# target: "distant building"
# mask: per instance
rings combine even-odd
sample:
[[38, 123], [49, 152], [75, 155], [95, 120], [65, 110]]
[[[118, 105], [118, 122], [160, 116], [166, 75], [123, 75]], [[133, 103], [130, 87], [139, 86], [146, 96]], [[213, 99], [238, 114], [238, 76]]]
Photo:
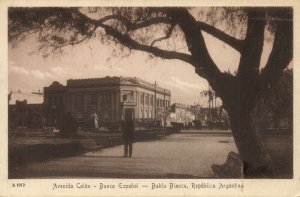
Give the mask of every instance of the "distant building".
[[10, 92], [10, 97], [9, 104], [14, 104], [18, 101], [22, 101], [26, 100], [26, 103], [29, 104], [42, 104], [43, 102], [43, 98], [42, 94], [33, 94], [29, 91], [23, 90], [13, 90], [11, 91]]
[[195, 120], [198, 121], [205, 120], [206, 118], [206, 112], [202, 106], [203, 105], [195, 104], [197, 105], [193, 105], [190, 107], [192, 112], [193, 112], [195, 116]]
[[207, 107], [203, 107], [200, 105], [194, 105], [190, 107], [192, 112], [195, 114], [195, 121], [196, 127], [199, 126], [209, 126], [220, 127], [220, 125], [226, 127], [230, 126], [229, 125], [229, 118], [227, 113], [224, 109], [223, 107], [217, 107], [211, 108]]
[[10, 129], [23, 128], [43, 128], [45, 125], [45, 119], [44, 115], [43, 106], [42, 104], [28, 104], [26, 100], [21, 101], [17, 100], [15, 104], [13, 104], [9, 105], [9, 111], [8, 116], [9, 114], [8, 121], [9, 127]]
[[184, 105], [179, 103], [175, 103], [171, 105], [171, 112], [168, 119], [168, 122], [174, 123], [178, 123], [184, 125], [192, 124], [195, 119], [195, 115], [194, 114], [191, 110], [187, 105]]
[[162, 114], [165, 109], [170, 106], [171, 94], [169, 90], [161, 88], [156, 85], [137, 78], [123, 77], [105, 77], [103, 78], [81, 79], [73, 79], [67, 80], [67, 85], [65, 86], [57, 82], [53, 82], [50, 86], [44, 88], [44, 103], [46, 108], [49, 124], [55, 124], [62, 113], [70, 112], [82, 125], [88, 122], [95, 122], [96, 117], [100, 125], [113, 125], [122, 120], [123, 115], [125, 110], [133, 110], [135, 120], [161, 121]]

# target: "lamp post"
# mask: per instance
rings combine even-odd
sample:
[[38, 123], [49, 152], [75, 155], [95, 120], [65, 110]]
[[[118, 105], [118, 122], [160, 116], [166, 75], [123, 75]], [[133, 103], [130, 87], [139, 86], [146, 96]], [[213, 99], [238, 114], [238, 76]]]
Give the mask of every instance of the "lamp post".
[[125, 112], [124, 107], [124, 103], [127, 99], [127, 94], [124, 94], [122, 97], [123, 101], [122, 99], [121, 105], [122, 115], [122, 120], [126, 119], [125, 118]]

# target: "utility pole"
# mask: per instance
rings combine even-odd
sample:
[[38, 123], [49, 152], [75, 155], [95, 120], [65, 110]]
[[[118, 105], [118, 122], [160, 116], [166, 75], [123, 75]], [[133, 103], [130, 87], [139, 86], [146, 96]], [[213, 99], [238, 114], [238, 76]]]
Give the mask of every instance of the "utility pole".
[[[209, 114], [210, 118], [209, 116], [210, 121], [212, 121], [212, 113], [213, 103], [213, 99], [211, 89], [209, 85], [208, 95], [209, 97]], [[211, 105], [212, 103], [212, 107]]]
[[163, 105], [164, 109], [166, 106], [165, 93], [165, 88], [164, 91], [164, 101], [163, 103], [164, 107]]
[[156, 95], [156, 87], [157, 85], [155, 80], [155, 84], [154, 97], [154, 119], [156, 124], [157, 114], [156, 115], [157, 112], [157, 108], [156, 110], [157, 106]]

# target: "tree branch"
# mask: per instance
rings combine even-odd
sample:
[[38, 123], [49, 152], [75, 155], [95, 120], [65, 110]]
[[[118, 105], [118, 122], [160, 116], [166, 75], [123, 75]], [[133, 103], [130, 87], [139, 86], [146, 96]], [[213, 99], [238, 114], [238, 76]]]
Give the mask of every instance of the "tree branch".
[[79, 40], [71, 42], [68, 42], [58, 46], [57, 45], [55, 49], [62, 48], [66, 46], [71, 45], [71, 46], [76, 45], [81, 43], [92, 36], [96, 30], [97, 28], [97, 26], [95, 26], [91, 32]]
[[198, 75], [208, 80], [210, 84], [216, 88], [214, 85], [221, 73], [220, 71], [212, 59], [208, 51], [201, 31], [199, 32], [198, 24], [194, 17], [189, 13], [187, 9], [183, 8], [171, 8], [166, 10], [167, 15], [169, 15], [172, 19], [174, 24], [178, 24], [185, 36], [185, 39], [189, 50], [192, 56], [192, 64], [195, 68]]
[[[282, 20], [277, 20], [277, 24], [275, 36], [272, 50], [269, 57], [265, 67], [262, 71], [260, 77], [263, 81], [264, 85], [272, 79], [276, 80], [276, 76], [282, 72], [288, 65], [291, 61], [293, 57], [293, 27], [292, 10], [288, 11], [286, 10], [283, 15], [277, 16]], [[287, 16], [284, 15], [289, 15]]]
[[170, 28], [168, 30], [167, 34], [163, 37], [156, 39], [152, 41], [151, 46], [152, 46], [157, 42], [170, 38], [171, 35], [175, 26], [173, 23]]
[[161, 24], [172, 24], [172, 23], [171, 19], [164, 17], [155, 17], [157, 18], [153, 18], [136, 24], [132, 23], [131, 22], [130, 30], [135, 30], [137, 29], [146, 27], [151, 25], [163, 23]]
[[178, 59], [191, 64], [192, 62], [191, 56], [187, 54], [179, 52], [163, 50], [155, 47], [141, 44], [128, 36], [123, 34], [111, 27], [107, 25], [99, 23], [99, 27], [101, 27], [105, 29], [106, 34], [111, 36], [115, 38], [122, 44], [130, 49], [134, 49], [137, 50], [151, 53], [156, 56], [165, 59]]
[[241, 56], [239, 65], [237, 73], [237, 76], [244, 80], [248, 80], [250, 84], [256, 82], [252, 80], [258, 77], [259, 72], [259, 68], [264, 41], [264, 33], [266, 21], [265, 10], [261, 9], [252, 9], [248, 11], [248, 20], [246, 36], [244, 42], [244, 46], [241, 52]]
[[[107, 17], [105, 20], [99, 19], [101, 20], [94, 20], [83, 14], [79, 11], [77, 10], [75, 11], [79, 14], [82, 19], [98, 27], [100, 27], [104, 29], [107, 35], [109, 35], [115, 38], [122, 44], [130, 49], [133, 49], [151, 53], [156, 56], [165, 59], [178, 59], [188, 63], [192, 64], [192, 60], [190, 55], [184, 53], [172, 51], [163, 50], [156, 47], [141, 44], [138, 42], [129, 37], [127, 34], [123, 34], [117, 30], [109, 26], [110, 25], [103, 24], [103, 20], [104, 21], [110, 20], [112, 16]], [[166, 18], [162, 17], [164, 18], [155, 18], [136, 24], [130, 24], [129, 26], [134, 29], [138, 27], [145, 27], [152, 24], [160, 23], [163, 21], [167, 22]]]
[[[166, 17], [157, 17], [153, 18], [137, 23], [135, 23], [120, 15], [109, 15], [97, 20], [89, 19], [94, 21], [89, 21], [93, 23], [97, 22], [100, 23], [104, 23], [110, 20], [116, 20], [120, 21], [123, 25], [125, 25], [128, 31], [134, 31], [138, 29], [144, 28], [152, 25], [159, 24], [172, 24], [172, 20]], [[88, 17], [76, 9], [73, 9], [73, 11], [75, 11], [82, 17]]]
[[243, 47], [243, 40], [241, 40], [237, 39], [232, 36], [231, 36], [220, 30], [206, 23], [198, 21], [198, 25], [199, 29], [204, 31], [210, 34], [220, 40], [224, 42], [238, 51], [241, 52], [241, 51]]

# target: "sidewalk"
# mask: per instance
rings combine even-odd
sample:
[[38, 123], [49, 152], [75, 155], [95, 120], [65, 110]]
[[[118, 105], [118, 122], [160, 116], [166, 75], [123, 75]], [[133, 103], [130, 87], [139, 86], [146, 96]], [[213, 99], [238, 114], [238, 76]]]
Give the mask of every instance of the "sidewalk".
[[[122, 133], [108, 132], [95, 133], [83, 132], [79, 132], [76, 136], [70, 137], [62, 137], [57, 134], [53, 135], [45, 134], [45, 136], [38, 135], [37, 137], [33, 137], [31, 133], [29, 136], [11, 137], [9, 139], [9, 171], [15, 170], [22, 166], [33, 162], [47, 160], [56, 158], [60, 158], [73, 156], [85, 153], [86, 152], [101, 150], [101, 149], [115, 146], [119, 145], [123, 143]], [[174, 133], [170, 131], [150, 131], [146, 132], [137, 132], [135, 135], [135, 141], [145, 141], [159, 139], [167, 135]]]
[[223, 134], [230, 135], [232, 134], [231, 130], [219, 130], [215, 129], [211, 130], [207, 129], [202, 129], [198, 130], [194, 129], [191, 129], [187, 130], [182, 130], [181, 133], [188, 134], [195, 134], [193, 133], [197, 134], [195, 133], [204, 134]]
[[133, 144], [133, 154], [131, 158], [123, 158], [124, 150], [122, 145], [116, 146], [98, 151], [93, 151], [71, 157], [59, 158], [41, 162], [35, 162], [29, 165], [23, 166], [14, 172], [10, 177], [17, 178], [213, 178], [213, 173], [210, 168], [212, 164], [220, 164], [224, 162], [229, 151], [236, 151], [236, 149], [232, 136], [227, 136], [199, 134], [189, 134], [179, 133], [166, 136], [159, 140], [145, 141], [140, 141]]

